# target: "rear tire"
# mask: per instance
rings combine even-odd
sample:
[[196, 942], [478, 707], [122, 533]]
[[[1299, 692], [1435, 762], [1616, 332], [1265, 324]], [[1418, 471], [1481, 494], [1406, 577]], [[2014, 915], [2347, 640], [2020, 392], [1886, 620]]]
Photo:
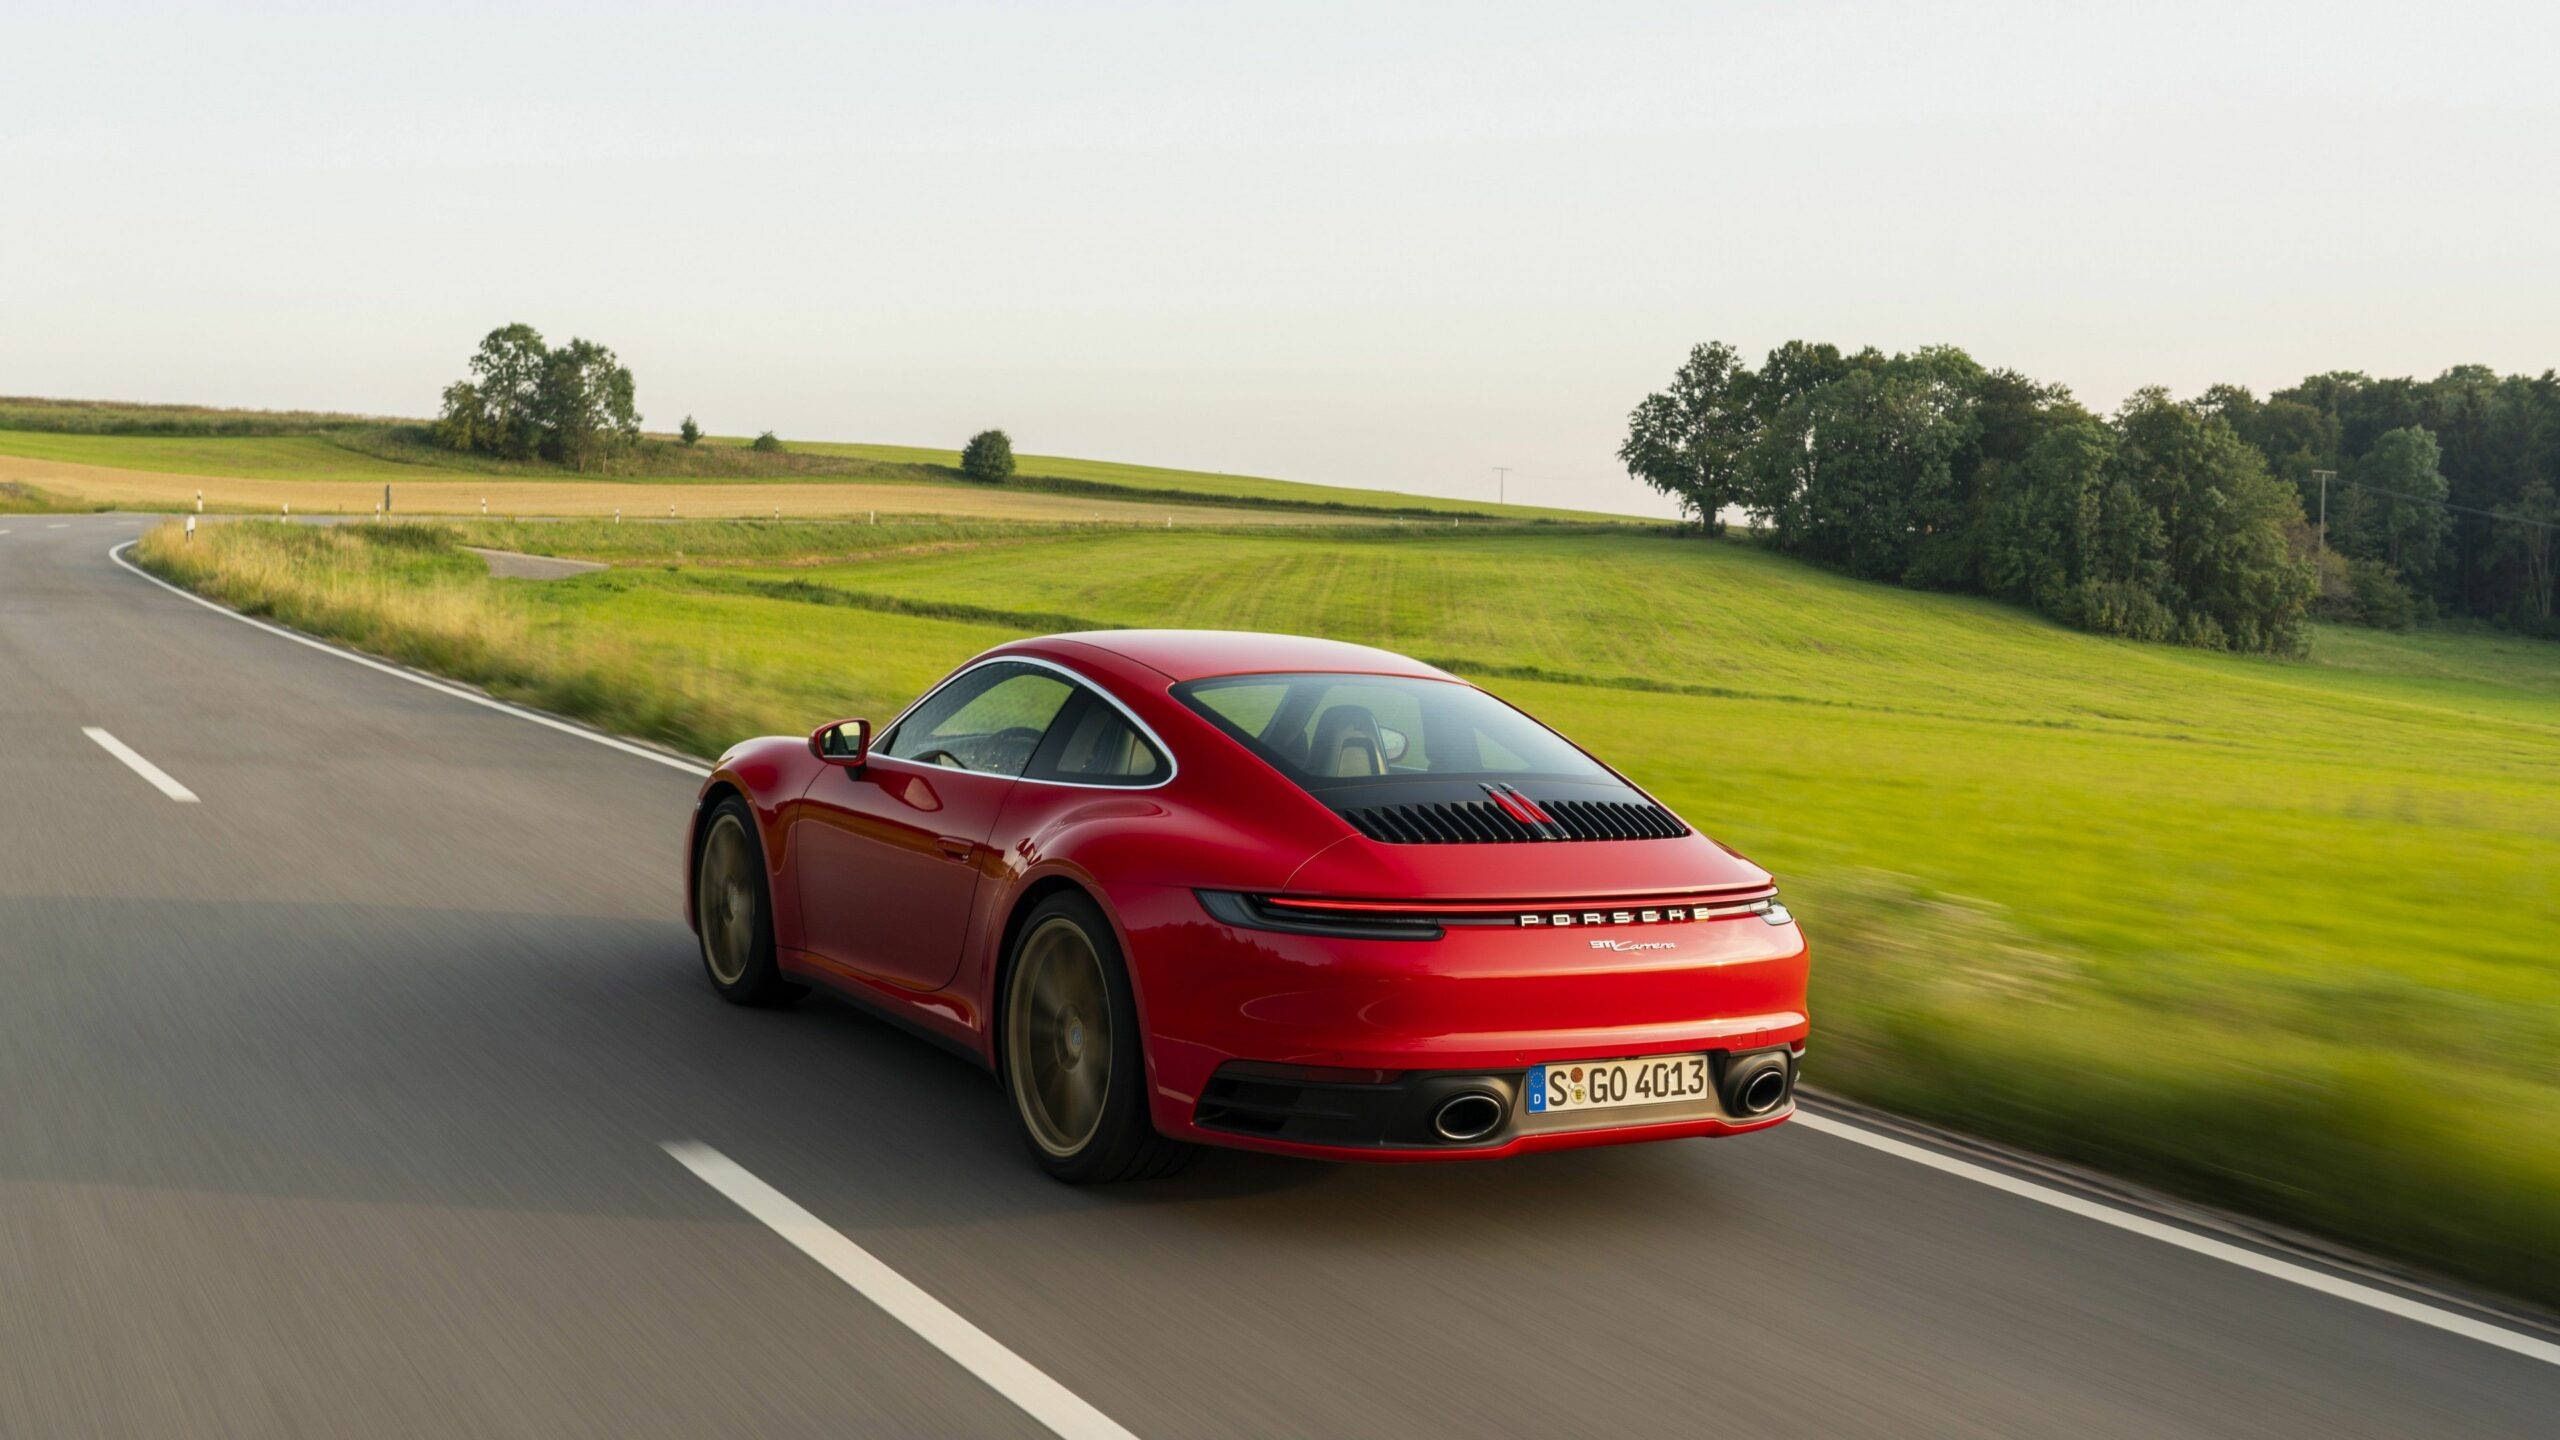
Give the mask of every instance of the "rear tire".
[[771, 896], [759, 831], [747, 802], [732, 794], [715, 805], [706, 817], [695, 875], [695, 920], [706, 977], [723, 1000], [754, 1007], [783, 1004], [807, 992], [804, 987], [785, 979], [778, 968], [773, 930]]
[[1033, 1159], [1051, 1176], [1069, 1184], [1114, 1183], [1171, 1176], [1189, 1160], [1193, 1147], [1158, 1134], [1149, 1115], [1146, 1073], [1134, 995], [1113, 931], [1097, 906], [1082, 894], [1064, 891], [1041, 902], [1024, 921], [1007, 960], [1000, 1051], [1004, 1084]]

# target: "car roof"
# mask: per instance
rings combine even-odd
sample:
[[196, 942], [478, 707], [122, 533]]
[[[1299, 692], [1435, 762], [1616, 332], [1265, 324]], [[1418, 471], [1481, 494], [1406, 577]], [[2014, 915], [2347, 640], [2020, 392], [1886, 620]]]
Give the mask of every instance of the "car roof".
[[1455, 679], [1442, 670], [1393, 652], [1351, 643], [1292, 635], [1237, 631], [1133, 629], [1077, 632], [1048, 636], [1015, 648], [1032, 651], [1052, 641], [1106, 651], [1154, 670], [1177, 682], [1216, 676], [1253, 673], [1330, 672]]

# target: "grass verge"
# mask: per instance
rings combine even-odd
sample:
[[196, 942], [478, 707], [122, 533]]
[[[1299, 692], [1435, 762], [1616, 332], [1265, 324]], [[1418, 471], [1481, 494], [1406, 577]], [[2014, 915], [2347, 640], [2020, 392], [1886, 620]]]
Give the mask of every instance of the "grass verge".
[[83, 513], [110, 508], [105, 506], [71, 500], [25, 482], [0, 480], [0, 514]]

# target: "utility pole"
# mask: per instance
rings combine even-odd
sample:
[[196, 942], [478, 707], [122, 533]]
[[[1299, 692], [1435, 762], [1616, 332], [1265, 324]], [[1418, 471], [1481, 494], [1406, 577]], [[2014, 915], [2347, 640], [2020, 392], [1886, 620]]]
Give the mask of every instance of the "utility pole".
[[2322, 552], [2326, 554], [2326, 523], [2325, 516], [2327, 483], [2336, 476], [2335, 470], [2313, 470], [2312, 475], [2320, 482], [2318, 526], [2319, 547]]
[[1507, 503], [1504, 498], [1507, 494], [1507, 476], [1511, 467], [1503, 466], [1492, 467], [1497, 475], [1498, 487], [1497, 495], [1498, 503]]

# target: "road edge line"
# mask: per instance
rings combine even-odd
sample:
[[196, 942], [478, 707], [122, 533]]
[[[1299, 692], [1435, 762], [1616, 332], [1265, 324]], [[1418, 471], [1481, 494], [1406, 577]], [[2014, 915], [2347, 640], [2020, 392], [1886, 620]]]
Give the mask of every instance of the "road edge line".
[[2206, 1257], [2555, 1366], [2560, 1366], [2560, 1345], [2221, 1240], [1903, 1141], [1851, 1123], [1799, 1110], [1790, 1123]]
[[697, 776], [709, 776], [710, 768], [694, 761], [681, 759], [595, 730], [499, 700], [452, 683], [436, 679], [248, 615], [163, 580], [128, 561], [122, 553], [138, 542], [127, 540], [108, 549], [107, 558], [130, 573], [195, 604], [255, 628], [391, 676], [493, 710]]
[[1135, 1440], [1133, 1434], [838, 1231], [716, 1149], [697, 1140], [662, 1141], [662, 1149], [702, 1181], [1064, 1440]]

